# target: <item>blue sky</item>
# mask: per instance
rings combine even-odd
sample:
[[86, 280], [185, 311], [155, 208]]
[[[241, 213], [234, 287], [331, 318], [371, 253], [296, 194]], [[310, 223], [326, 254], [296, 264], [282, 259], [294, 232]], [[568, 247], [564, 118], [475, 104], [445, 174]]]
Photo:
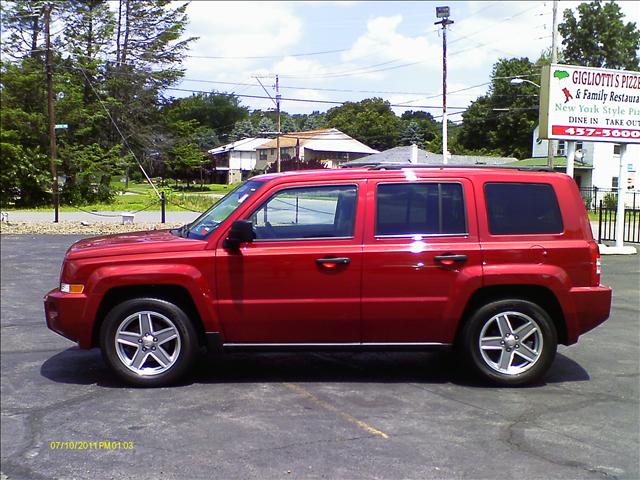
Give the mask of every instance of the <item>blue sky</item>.
[[[450, 115], [485, 93], [493, 64], [500, 58], [527, 56], [534, 62], [543, 50], [551, 46], [552, 1], [474, 1], [426, 2], [385, 1], [369, 2], [220, 2], [195, 0], [187, 9], [190, 20], [187, 35], [199, 36], [185, 60], [185, 79], [176, 87], [188, 90], [234, 92], [240, 95], [264, 96], [265, 92], [254, 76], [259, 76], [266, 89], [273, 95], [274, 74], [279, 74], [282, 98], [330, 101], [356, 101], [376, 95], [400, 106], [394, 108], [398, 114], [412, 106], [441, 106], [442, 78], [442, 32], [435, 24], [435, 7], [449, 4], [454, 22], [448, 33], [448, 101]], [[336, 105], [283, 100], [282, 109], [290, 113], [308, 113], [314, 110], [324, 111]], [[634, 1], [619, 2], [627, 21], [640, 22], [640, 9]], [[254, 108], [273, 108], [273, 102], [264, 99], [242, 98], [242, 104]], [[562, 0], [559, 4], [559, 20], [565, 8], [575, 8], [579, 2]], [[166, 94], [177, 97], [189, 93], [172, 89]], [[427, 110], [436, 116], [442, 112], [439, 107]]]

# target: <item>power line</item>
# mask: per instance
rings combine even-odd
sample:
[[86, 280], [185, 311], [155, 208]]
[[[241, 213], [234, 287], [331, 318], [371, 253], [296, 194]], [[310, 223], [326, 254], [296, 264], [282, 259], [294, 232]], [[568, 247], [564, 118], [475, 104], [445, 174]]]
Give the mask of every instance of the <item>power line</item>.
[[185, 55], [190, 58], [209, 59], [225, 59], [223, 60], [232, 59], [270, 59], [286, 57], [295, 57], [316, 56], [328, 54], [339, 53], [344, 52], [350, 50], [343, 47], [343, 49], [328, 50], [324, 51], [301, 53], [288, 54], [274, 55], [252, 56], [218, 56], [196, 55]]
[[[297, 102], [329, 104], [342, 105], [346, 103], [357, 103], [353, 101], [340, 101], [320, 100], [296, 98], [288, 98], [282, 97], [282, 100]], [[273, 100], [270, 96], [239, 94], [224, 92], [216, 92], [217, 95], [232, 96], [244, 98], [266, 99]], [[200, 90], [179, 88], [175, 87], [165, 87], [165, 90], [169, 90], [196, 93], [210, 94], [211, 92]], [[441, 108], [441, 106], [427, 105], [411, 105], [410, 108], [437, 109]], [[391, 107], [406, 107], [406, 105], [400, 104], [390, 104]], [[448, 107], [454, 109], [465, 109], [468, 107]]]
[[[539, 4], [535, 4], [534, 6], [525, 9], [513, 15], [504, 18], [498, 21], [497, 24], [503, 23], [507, 21], [522, 15], [534, 9], [539, 8]], [[483, 32], [487, 30], [487, 28], [483, 28], [474, 32], [457, 38], [448, 43], [453, 44], [465, 39], [469, 38]], [[496, 26], [497, 25], [493, 25], [492, 28]]]

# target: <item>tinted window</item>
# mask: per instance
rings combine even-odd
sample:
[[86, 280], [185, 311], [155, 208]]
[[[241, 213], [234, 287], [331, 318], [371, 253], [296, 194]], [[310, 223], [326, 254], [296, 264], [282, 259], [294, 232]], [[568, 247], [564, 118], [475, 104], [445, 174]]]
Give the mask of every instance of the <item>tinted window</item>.
[[485, 191], [490, 232], [497, 235], [504, 234], [537, 234], [560, 233], [564, 230], [560, 211], [555, 193], [551, 185], [546, 184], [504, 183], [485, 184]]
[[347, 185], [345, 186], [333, 186], [293, 188], [283, 190], [275, 194], [255, 211], [249, 219], [253, 222], [256, 239], [293, 239], [339, 237], [352, 237], [355, 221], [357, 186]]
[[462, 185], [457, 183], [408, 183], [406, 184], [379, 184], [377, 188], [376, 227], [376, 235], [444, 234], [466, 234], [466, 219], [464, 206]]

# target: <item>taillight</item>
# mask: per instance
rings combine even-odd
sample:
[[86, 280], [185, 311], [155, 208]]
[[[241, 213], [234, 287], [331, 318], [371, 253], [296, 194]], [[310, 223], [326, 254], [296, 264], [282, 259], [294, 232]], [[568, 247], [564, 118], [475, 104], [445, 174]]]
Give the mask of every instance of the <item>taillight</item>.
[[590, 253], [590, 261], [592, 270], [591, 273], [591, 285], [596, 286], [600, 285], [601, 273], [601, 265], [599, 249], [598, 244], [593, 240], [589, 243]]

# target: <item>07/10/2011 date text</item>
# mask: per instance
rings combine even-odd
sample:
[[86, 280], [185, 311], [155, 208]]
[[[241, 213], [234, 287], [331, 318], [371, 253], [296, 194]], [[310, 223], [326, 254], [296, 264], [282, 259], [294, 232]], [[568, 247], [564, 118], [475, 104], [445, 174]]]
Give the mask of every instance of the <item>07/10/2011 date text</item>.
[[134, 441], [112, 441], [104, 440], [102, 441], [50, 441], [49, 446], [51, 450], [131, 450], [135, 448]]

